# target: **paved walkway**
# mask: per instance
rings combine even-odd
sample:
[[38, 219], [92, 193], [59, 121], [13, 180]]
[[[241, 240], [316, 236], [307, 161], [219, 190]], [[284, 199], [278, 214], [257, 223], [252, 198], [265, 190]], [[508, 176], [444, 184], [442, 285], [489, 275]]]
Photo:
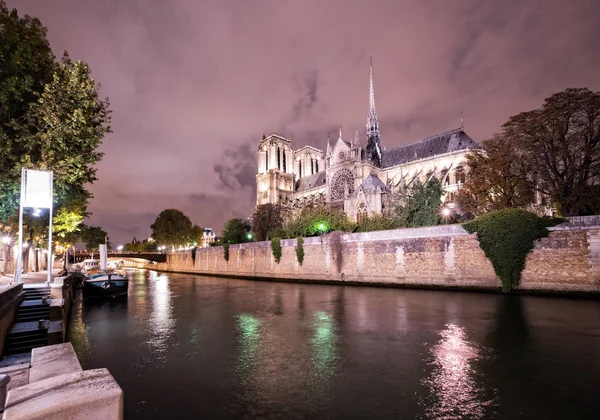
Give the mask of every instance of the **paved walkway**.
[[[46, 282], [47, 278], [47, 271], [42, 271], [40, 272], [26, 273], [21, 276], [24, 286], [27, 285], [39, 284], [40, 286]], [[13, 274], [10, 275], [0, 276], [0, 286], [10, 285], [13, 281]], [[52, 270], [52, 278], [58, 277], [59, 272], [63, 270], [56, 268]]]

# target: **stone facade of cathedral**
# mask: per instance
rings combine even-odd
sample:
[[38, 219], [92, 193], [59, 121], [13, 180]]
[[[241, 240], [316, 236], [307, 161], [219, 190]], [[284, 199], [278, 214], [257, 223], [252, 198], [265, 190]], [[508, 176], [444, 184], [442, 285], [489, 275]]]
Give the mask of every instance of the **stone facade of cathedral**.
[[375, 107], [373, 83], [373, 67], [371, 62], [370, 83], [370, 101], [366, 131], [366, 146], [360, 143], [357, 132], [349, 141], [343, 137], [342, 129], [333, 145], [328, 138], [325, 152], [307, 145], [295, 150], [290, 140], [276, 134], [264, 136], [258, 145], [257, 206], [269, 203], [281, 205], [293, 212], [315, 205], [326, 205], [342, 209], [351, 220], [359, 221], [366, 217], [384, 213], [395, 197], [399, 196], [416, 182], [425, 182], [435, 176], [440, 180], [445, 191], [439, 201], [452, 208], [454, 195], [465, 181], [465, 155], [472, 149], [479, 147], [477, 143], [467, 135], [462, 127], [442, 133], [405, 145], [389, 149], [383, 148], [380, 141], [379, 124]]

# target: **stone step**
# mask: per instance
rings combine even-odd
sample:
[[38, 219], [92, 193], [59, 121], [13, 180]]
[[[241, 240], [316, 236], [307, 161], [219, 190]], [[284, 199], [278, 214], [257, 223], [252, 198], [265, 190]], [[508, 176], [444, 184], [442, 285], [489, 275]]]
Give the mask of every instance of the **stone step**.
[[32, 343], [25, 344], [18, 346], [5, 346], [4, 353], [7, 355], [12, 354], [16, 354], [28, 352], [35, 348], [42, 347], [46, 346], [47, 343], [46, 340], [42, 340]]
[[49, 326], [49, 321], [46, 320], [44, 324], [44, 328], [39, 328], [39, 324], [38, 321], [34, 321], [20, 322], [14, 324], [10, 330], [8, 334], [9, 336], [14, 335], [21, 335], [39, 331], [46, 331]]
[[16, 321], [17, 322], [21, 323], [22, 322], [32, 322], [32, 321], [36, 322], [40, 320], [46, 320], [50, 317], [49, 316], [48, 312], [44, 313], [27, 315], [17, 316]]
[[41, 330], [38, 332], [32, 332], [27, 334], [15, 335], [8, 335], [5, 344], [11, 343], [15, 343], [23, 341], [35, 340], [40, 339], [46, 339], [47, 335], [47, 330]]

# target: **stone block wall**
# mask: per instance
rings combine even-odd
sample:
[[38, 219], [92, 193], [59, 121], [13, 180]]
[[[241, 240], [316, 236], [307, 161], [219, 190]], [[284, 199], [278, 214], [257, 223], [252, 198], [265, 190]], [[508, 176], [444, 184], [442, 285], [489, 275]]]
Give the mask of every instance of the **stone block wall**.
[[[304, 239], [305, 256], [303, 265], [298, 264], [295, 253], [296, 239], [282, 240], [282, 257], [279, 264], [275, 263], [270, 247], [270, 241], [233, 245], [229, 249], [229, 261], [225, 261], [222, 247], [197, 249], [194, 261], [190, 251], [170, 254], [167, 263], [158, 265], [158, 270], [261, 279], [282, 279], [300, 281], [321, 281], [360, 284], [395, 285], [413, 287], [500, 289], [501, 284], [479, 244], [475, 235], [468, 234], [459, 224], [433, 227], [395, 230], [341, 235], [341, 265], [338, 271], [333, 234]], [[548, 238], [541, 239], [528, 257], [520, 288], [525, 290], [548, 291], [575, 291], [600, 293], [600, 226], [569, 226], [554, 228]]]
[[24, 299], [23, 284], [19, 283], [5, 286], [0, 286], [0, 355], [3, 355], [3, 351], [6, 338], [8, 332], [13, 325], [17, 310]]

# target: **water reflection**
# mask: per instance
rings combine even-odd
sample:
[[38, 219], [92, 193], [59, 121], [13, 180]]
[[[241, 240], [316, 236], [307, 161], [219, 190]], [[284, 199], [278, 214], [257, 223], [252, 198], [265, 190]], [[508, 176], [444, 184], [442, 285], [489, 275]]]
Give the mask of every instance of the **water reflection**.
[[146, 343], [155, 354], [160, 361], [166, 362], [167, 352], [167, 341], [172, 333], [174, 325], [174, 320], [172, 316], [171, 295], [168, 276], [163, 274], [158, 274], [150, 270], [149, 275], [149, 287], [151, 291], [152, 301], [152, 308], [148, 322], [151, 333]]
[[338, 338], [336, 333], [335, 322], [331, 314], [322, 311], [318, 311], [313, 314], [313, 323], [314, 335], [312, 339], [313, 355], [312, 359], [315, 373], [322, 378], [332, 376], [334, 372], [338, 358], [337, 353], [337, 344]]
[[487, 409], [492, 404], [492, 400], [486, 398], [486, 392], [482, 385], [478, 383], [474, 369], [474, 363], [481, 358], [480, 350], [468, 341], [464, 329], [454, 324], [446, 324], [446, 329], [440, 332], [441, 339], [431, 348], [431, 362], [433, 370], [430, 376], [423, 381], [430, 394], [429, 400], [425, 402], [425, 414], [427, 418], [446, 419], [480, 419], [485, 417]]
[[237, 360], [237, 370], [240, 378], [247, 379], [249, 376], [252, 369], [256, 364], [256, 359], [258, 348], [260, 344], [260, 335], [261, 321], [253, 315], [247, 314], [241, 314], [237, 316], [236, 326], [239, 336], [239, 356]]

